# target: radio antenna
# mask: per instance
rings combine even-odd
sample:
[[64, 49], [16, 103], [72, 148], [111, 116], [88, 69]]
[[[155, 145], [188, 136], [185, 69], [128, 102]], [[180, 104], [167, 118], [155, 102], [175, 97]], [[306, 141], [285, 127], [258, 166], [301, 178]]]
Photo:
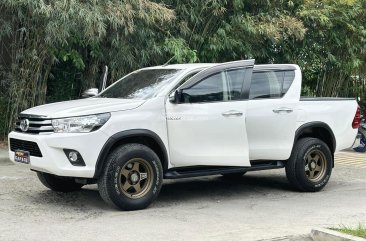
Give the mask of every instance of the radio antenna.
[[170, 58], [167, 62], [162, 65], [164, 67], [168, 65], [175, 57], [175, 54], [174, 56]]

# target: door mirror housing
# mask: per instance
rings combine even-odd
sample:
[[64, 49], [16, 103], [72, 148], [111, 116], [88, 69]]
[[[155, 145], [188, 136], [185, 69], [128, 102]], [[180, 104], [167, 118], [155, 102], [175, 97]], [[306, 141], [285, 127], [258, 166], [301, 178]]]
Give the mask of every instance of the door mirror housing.
[[85, 90], [82, 94], [82, 98], [88, 98], [96, 96], [99, 93], [98, 88], [90, 88], [92, 89]]
[[179, 89], [175, 91], [169, 95], [169, 101], [174, 104], [176, 104], [180, 103], [182, 92], [182, 90], [179, 90]]

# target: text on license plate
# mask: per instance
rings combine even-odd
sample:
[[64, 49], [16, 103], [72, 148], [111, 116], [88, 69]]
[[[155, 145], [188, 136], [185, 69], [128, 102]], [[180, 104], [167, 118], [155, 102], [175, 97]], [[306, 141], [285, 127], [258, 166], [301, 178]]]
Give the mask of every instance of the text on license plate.
[[28, 164], [30, 163], [30, 155], [28, 151], [24, 151], [19, 150], [15, 151], [15, 156], [14, 160], [17, 162]]

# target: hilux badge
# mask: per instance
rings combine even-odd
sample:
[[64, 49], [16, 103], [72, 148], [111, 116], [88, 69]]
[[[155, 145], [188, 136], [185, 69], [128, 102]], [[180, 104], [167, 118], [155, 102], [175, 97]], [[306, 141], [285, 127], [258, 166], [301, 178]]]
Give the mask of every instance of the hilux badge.
[[26, 132], [28, 130], [29, 126], [29, 121], [28, 119], [24, 119], [20, 121], [20, 129], [24, 132]]

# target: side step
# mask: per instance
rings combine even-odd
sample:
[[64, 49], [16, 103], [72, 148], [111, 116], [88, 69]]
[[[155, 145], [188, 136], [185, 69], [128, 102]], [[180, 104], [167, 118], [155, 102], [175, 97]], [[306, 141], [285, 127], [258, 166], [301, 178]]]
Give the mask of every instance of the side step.
[[164, 175], [164, 178], [169, 179], [173, 179], [186, 178], [204, 176], [224, 174], [244, 172], [251, 171], [274, 169], [283, 168], [285, 165], [283, 161], [270, 161], [254, 164], [250, 167], [216, 166], [196, 166], [176, 168], [172, 168], [167, 170]]

